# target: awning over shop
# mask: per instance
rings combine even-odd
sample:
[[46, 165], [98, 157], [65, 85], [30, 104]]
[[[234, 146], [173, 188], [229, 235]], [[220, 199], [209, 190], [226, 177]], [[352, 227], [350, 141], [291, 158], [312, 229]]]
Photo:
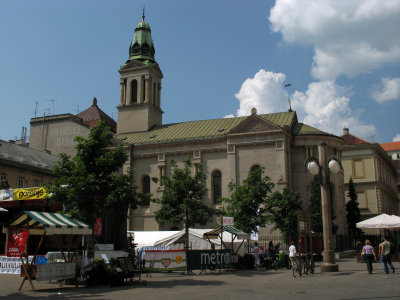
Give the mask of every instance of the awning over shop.
[[225, 231], [231, 233], [231, 234], [236, 236], [239, 239], [249, 239], [250, 237], [249, 235], [231, 225], [224, 225], [205, 233], [204, 232], [203, 238], [206, 239], [218, 239], [220, 234]]
[[9, 227], [16, 227], [20, 228], [29, 229], [29, 235], [42, 235], [45, 231], [47, 235], [61, 234], [90, 235], [92, 231], [90, 226], [80, 221], [71, 218], [64, 214], [58, 213], [39, 212], [33, 211], [24, 211], [23, 213], [15, 218], [10, 222]]

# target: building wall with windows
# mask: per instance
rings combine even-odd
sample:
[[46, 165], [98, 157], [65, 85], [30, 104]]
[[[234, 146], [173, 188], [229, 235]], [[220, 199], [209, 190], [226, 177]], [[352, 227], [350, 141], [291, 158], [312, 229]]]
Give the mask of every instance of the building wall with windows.
[[364, 220], [375, 215], [383, 213], [392, 214], [399, 214], [399, 199], [397, 193], [396, 183], [398, 176], [396, 169], [390, 158], [380, 145], [375, 143], [371, 143], [349, 133], [349, 129], [345, 128], [343, 138], [345, 142], [342, 155], [342, 162], [344, 170], [344, 179], [346, 187], [346, 197], [347, 201], [348, 183], [351, 176], [357, 193], [360, 211]]
[[57, 156], [51, 155], [45, 152], [38, 151], [30, 148], [1, 140], [0, 141], [0, 180], [6, 180], [10, 188], [35, 187], [41, 186], [46, 183], [50, 183], [54, 177], [52, 170], [58, 158]]

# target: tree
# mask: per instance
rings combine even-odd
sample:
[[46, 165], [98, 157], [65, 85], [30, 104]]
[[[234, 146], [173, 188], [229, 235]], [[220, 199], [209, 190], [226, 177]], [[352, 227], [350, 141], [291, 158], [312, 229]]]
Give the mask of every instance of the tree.
[[234, 217], [235, 227], [247, 233], [258, 232], [258, 226], [265, 226], [267, 220], [264, 207], [267, 202], [267, 195], [271, 192], [274, 185], [267, 176], [262, 179], [262, 175], [264, 172], [264, 168], [258, 167], [249, 172], [247, 178], [243, 181], [242, 185], [236, 185], [231, 182], [228, 186], [231, 193], [231, 198], [223, 199], [228, 205], [226, 212], [228, 216]]
[[349, 191], [347, 195], [350, 199], [346, 204], [347, 220], [348, 233], [351, 238], [354, 239], [361, 237], [362, 233], [360, 229], [356, 227], [356, 223], [360, 222], [361, 220], [360, 210], [359, 209], [357, 199], [357, 195], [352, 178], [353, 177], [350, 177], [349, 184]]
[[300, 193], [293, 191], [289, 188], [284, 188], [282, 193], [277, 191], [272, 194], [269, 198], [267, 202], [266, 209], [268, 219], [270, 223], [274, 224], [274, 229], [279, 229], [283, 235], [287, 243], [291, 240], [297, 240], [297, 218], [298, 212], [303, 207], [301, 206]]
[[63, 204], [67, 214], [88, 224], [93, 225], [98, 217], [102, 216], [103, 212], [107, 209], [111, 208], [118, 211], [122, 209], [125, 216], [124, 223], [126, 229], [126, 215], [128, 207], [136, 208], [137, 204], [138, 195], [135, 188], [132, 183], [132, 171], [130, 170], [128, 174], [116, 175], [121, 168], [127, 157], [121, 144], [112, 149], [112, 136], [108, 128], [104, 122], [100, 122], [97, 127], [91, 130], [87, 139], [78, 136], [74, 139], [77, 143], [76, 150], [76, 155], [72, 158], [68, 155], [64, 153], [59, 155], [60, 159], [54, 168], [54, 172], [58, 177], [47, 188], [51, 194], [49, 201]]
[[322, 213], [321, 194], [321, 189], [318, 175], [315, 175], [312, 182], [311, 189], [311, 195], [309, 199], [309, 210], [311, 222], [311, 229], [312, 231], [322, 233], [323, 231]]
[[[179, 168], [175, 161], [171, 161], [172, 172], [171, 176], [162, 176], [161, 183], [164, 189], [161, 198], [152, 199], [152, 201], [161, 205], [160, 209], [155, 214], [156, 221], [162, 224], [168, 224], [181, 227], [182, 225], [186, 230], [186, 247], [188, 247], [188, 229], [198, 224], [204, 225], [211, 219], [215, 212], [213, 209], [203, 204], [201, 201], [207, 192], [205, 180], [206, 178], [202, 170], [201, 164], [199, 165], [195, 174], [193, 176], [191, 158], [189, 157], [184, 160], [184, 168]], [[152, 180], [157, 181], [157, 179]]]

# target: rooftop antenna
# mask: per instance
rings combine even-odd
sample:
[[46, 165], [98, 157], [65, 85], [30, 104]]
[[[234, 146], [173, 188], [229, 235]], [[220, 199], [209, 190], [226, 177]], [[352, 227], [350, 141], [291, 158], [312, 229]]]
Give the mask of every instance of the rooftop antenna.
[[58, 101], [54, 99], [50, 99], [46, 101], [52, 102], [52, 115], [54, 115], [54, 103]]
[[373, 140], [376, 135], [372, 135], [370, 138], [371, 142], [374, 142], [374, 140]]
[[50, 108], [46, 108], [45, 110], [44, 108], [44, 118], [46, 115], [46, 110], [48, 112], [48, 116], [50, 116]]
[[74, 110], [78, 113], [80, 112], [80, 105], [79, 104], [75, 106], [78, 108]]
[[[287, 92], [288, 99], [289, 109], [288, 111], [291, 112], [293, 111], [291, 105], [291, 101], [289, 96], [289, 92]], [[285, 84], [284, 87], [286, 88], [291, 87], [291, 84], [289, 83], [287, 84]]]
[[37, 116], [37, 110], [39, 102], [37, 101], [35, 101], [35, 119]]

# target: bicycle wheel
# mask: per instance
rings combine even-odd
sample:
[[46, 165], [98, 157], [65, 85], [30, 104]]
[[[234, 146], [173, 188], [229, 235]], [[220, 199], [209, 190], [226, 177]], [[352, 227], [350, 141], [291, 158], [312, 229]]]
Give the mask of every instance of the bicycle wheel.
[[315, 269], [315, 267], [314, 260], [311, 260], [310, 265], [310, 273], [313, 274]]
[[301, 277], [302, 275], [302, 266], [300, 264], [296, 264], [294, 268], [293, 269], [293, 275], [296, 279], [296, 277]]
[[276, 260], [275, 259], [272, 263], [272, 268], [273, 266], [274, 270], [277, 270], [278, 268], [278, 264]]

